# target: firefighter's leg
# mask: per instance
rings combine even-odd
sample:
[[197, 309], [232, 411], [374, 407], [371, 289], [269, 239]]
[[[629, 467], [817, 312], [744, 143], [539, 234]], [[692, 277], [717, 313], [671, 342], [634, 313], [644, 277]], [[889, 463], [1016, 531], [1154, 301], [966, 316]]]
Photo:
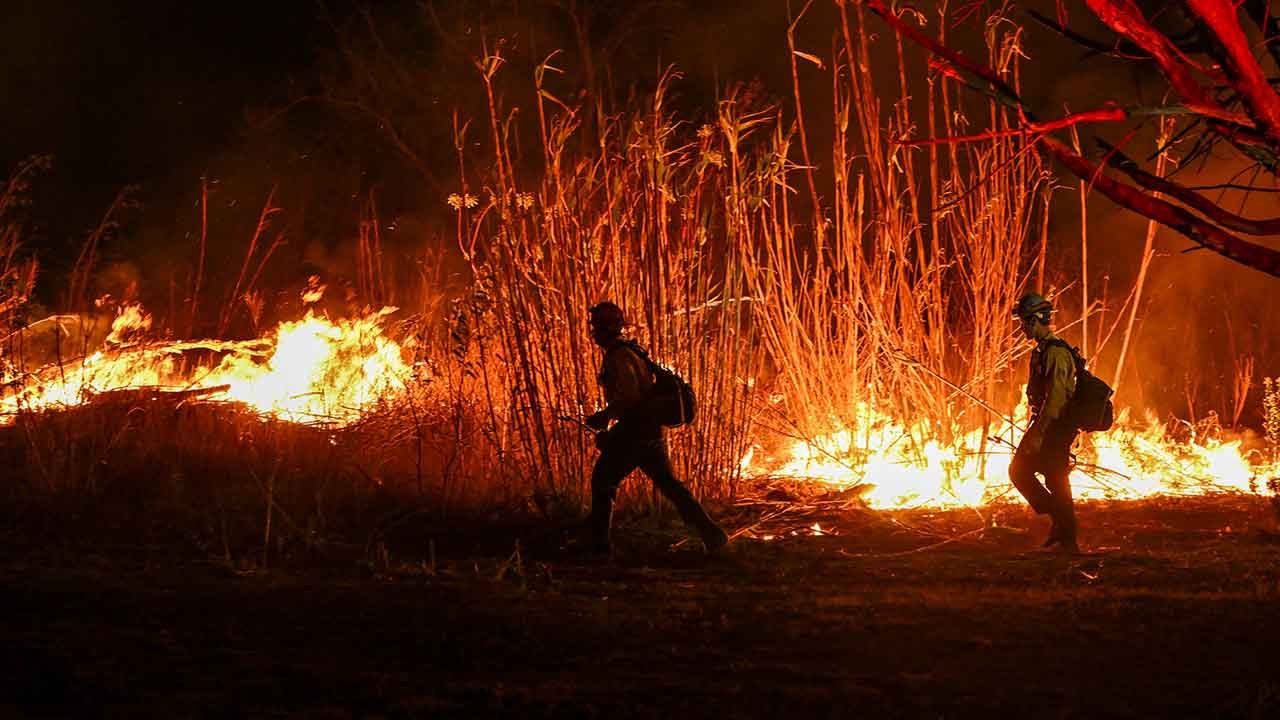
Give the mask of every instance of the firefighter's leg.
[[659, 436], [646, 443], [640, 467], [658, 489], [676, 508], [682, 519], [689, 528], [698, 532], [706, 549], [711, 553], [726, 545], [729, 539], [722, 529], [710, 517], [685, 484], [675, 476], [664, 439]]
[[1041, 453], [1032, 453], [1019, 446], [1015, 453], [1009, 469], [1010, 478], [1013, 485], [1023, 496], [1034, 511], [1039, 514], [1046, 514], [1052, 512], [1051, 495], [1037, 477], [1035, 472], [1042, 471]]
[[591, 480], [592, 500], [589, 524], [593, 549], [607, 553], [611, 548], [610, 537], [612, 507], [618, 487], [625, 478], [637, 465], [633, 448], [624, 437], [615, 437], [610, 439], [599, 455], [593, 468]]
[[1051, 496], [1051, 510], [1054, 520], [1057, 537], [1065, 551], [1078, 551], [1077, 538], [1077, 525], [1070, 482], [1070, 451], [1076, 432], [1069, 430], [1055, 432], [1051, 431], [1046, 438], [1043, 454], [1046, 462], [1045, 469], [1046, 484]]

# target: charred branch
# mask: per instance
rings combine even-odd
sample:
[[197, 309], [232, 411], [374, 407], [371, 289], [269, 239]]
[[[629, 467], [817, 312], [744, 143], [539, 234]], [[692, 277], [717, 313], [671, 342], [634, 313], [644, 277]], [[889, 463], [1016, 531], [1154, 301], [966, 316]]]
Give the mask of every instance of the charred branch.
[[1036, 21], [1042, 25], [1077, 44], [1089, 51], [1088, 55], [1099, 54], [1130, 60], [1152, 60], [1151, 56], [1132, 43], [1122, 40], [1109, 44], [1103, 41], [1095, 40], [1075, 31], [1051, 18], [1044, 15], [1035, 10], [1029, 10], [1028, 14]]

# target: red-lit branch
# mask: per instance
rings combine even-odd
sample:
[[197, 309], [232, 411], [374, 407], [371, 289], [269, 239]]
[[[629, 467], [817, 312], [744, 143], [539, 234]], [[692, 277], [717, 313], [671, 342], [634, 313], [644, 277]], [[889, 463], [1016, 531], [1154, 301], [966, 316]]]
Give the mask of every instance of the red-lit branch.
[[1206, 24], [1221, 43], [1225, 55], [1227, 75], [1232, 85], [1240, 94], [1253, 117], [1257, 118], [1266, 134], [1271, 140], [1280, 142], [1280, 98], [1269, 84], [1257, 60], [1251, 52], [1250, 43], [1239, 23], [1238, 14], [1235, 5], [1227, 0], [1186, 0], [1187, 7]]
[[[1239, 116], [1225, 109], [1211, 98], [1195, 79], [1185, 58], [1175, 43], [1147, 22], [1138, 7], [1130, 0], [1085, 0], [1094, 14], [1116, 33], [1131, 40], [1154, 58], [1162, 72], [1187, 105], [1198, 113], [1210, 119], [1248, 127], [1238, 120]], [[1210, 127], [1229, 141], [1243, 152], [1265, 164], [1274, 172], [1278, 167], [1272, 151], [1259, 152], [1260, 138], [1254, 133], [1236, 128], [1223, 127], [1219, 122], [1211, 122]], [[1215, 3], [1220, 0], [1204, 0]]]
[[[916, 147], [946, 144], [960, 144], [1009, 137], [1033, 135], [1064, 129], [1078, 124], [1122, 121], [1143, 115], [1202, 115], [1198, 108], [1183, 105], [1179, 106], [1128, 109], [1114, 106], [1071, 114], [1056, 120], [1040, 122], [1030, 122], [1020, 128], [926, 139], [897, 139], [898, 144]], [[1231, 120], [1246, 128], [1253, 128], [1252, 121], [1246, 116], [1223, 113], [1231, 116]]]
[[1171, 40], [1148, 23], [1138, 7], [1130, 0], [1086, 0], [1086, 4], [1100, 20], [1118, 34], [1131, 40], [1145, 52], [1153, 57], [1176, 91], [1189, 103], [1208, 106], [1213, 104], [1183, 61], [1183, 57]]
[[1119, 205], [1158, 222], [1182, 234], [1198, 244], [1224, 256], [1280, 278], [1280, 251], [1243, 240], [1193, 215], [1186, 210], [1117, 181], [1104, 174], [1099, 166], [1074, 152], [1063, 143], [1050, 135], [1039, 138], [1043, 146], [1075, 175], [1092, 183], [1094, 187]]
[[[1016, 93], [990, 68], [946, 47], [903, 22], [879, 0], [866, 0], [867, 6], [901, 34], [919, 44], [950, 65], [954, 77], [961, 70], [984, 81], [990, 87], [986, 90], [1006, 104], [1019, 110], [1028, 126], [1014, 131], [994, 131], [976, 136], [957, 137], [942, 141], [959, 142], [1033, 132], [1032, 128], [1040, 128], [1038, 140], [1045, 149], [1074, 174], [1090, 183], [1115, 203], [1178, 232], [1205, 248], [1271, 275], [1280, 277], [1280, 251], [1243, 240], [1177, 206], [1105, 175], [1100, 166], [1077, 153], [1049, 134], [1050, 130], [1086, 121], [1083, 117], [1071, 116], [1055, 121], [1037, 123]], [[1116, 32], [1132, 40], [1154, 58], [1186, 102], [1190, 111], [1210, 117], [1211, 127], [1251, 157], [1274, 168], [1275, 145], [1251, 129], [1256, 124], [1247, 118], [1235, 117], [1211, 99], [1197, 83], [1173, 43], [1148, 24], [1131, 0], [1086, 0], [1092, 10]], [[1078, 114], [1099, 121], [1112, 121], [1117, 108]], [[1218, 209], [1217, 216], [1237, 222], [1248, 220], [1224, 212]], [[1174, 185], [1169, 190], [1176, 189], [1191, 204], [1190, 190]], [[1233, 126], [1217, 122], [1224, 114], [1232, 118]], [[1143, 179], [1161, 181], [1150, 175]]]
[[[1192, 113], [1250, 130], [1256, 128], [1256, 123], [1248, 116], [1228, 110], [1217, 103], [1204, 92], [1180, 60], [1180, 52], [1174, 44], [1151, 27], [1137, 14], [1137, 21], [1133, 21], [1129, 12], [1123, 12], [1116, 16], [1133, 25], [1144, 27], [1164, 41], [1162, 46], [1152, 39], [1153, 47], [1162, 50], [1158, 56], [1143, 44], [1143, 49], [1151, 52], [1167, 75], [1173, 73], [1182, 85], [1174, 84], [1183, 97], [1185, 107]], [[882, 0], [866, 0], [867, 7], [891, 25], [896, 31], [920, 45], [952, 66], [979, 78], [989, 85], [993, 95], [1009, 106], [1028, 112], [1015, 91], [992, 69], [967, 57], [962, 53], [947, 47], [904, 22], [886, 6]], [[1235, 128], [1222, 128], [1221, 133], [1235, 139], [1248, 135]], [[1089, 0], [1090, 4], [1097, 3], [1107, 5], [1114, 4], [1117, 0]], [[984, 138], [973, 136], [971, 141]], [[1167, 68], [1163, 65], [1166, 61], [1171, 65]], [[1120, 27], [1126, 26], [1117, 19]], [[1135, 7], [1131, 13], [1138, 13]]]
[[1225, 210], [1196, 192], [1166, 179], [1148, 173], [1140, 168], [1137, 163], [1106, 142], [1097, 140], [1106, 154], [1108, 164], [1122, 171], [1144, 188], [1165, 194], [1192, 208], [1214, 222], [1226, 228], [1253, 235], [1280, 235], [1280, 218], [1253, 220]]
[[1081, 123], [1098, 122], [1116, 122], [1128, 119], [1131, 115], [1123, 108], [1113, 107], [1071, 114], [1061, 119], [1037, 123], [1032, 122], [1020, 128], [997, 131], [991, 131], [967, 135], [911, 140], [906, 139], [898, 140], [898, 144], [916, 147], [946, 144], [957, 144], [1019, 136], [1031, 136], [1065, 128]]

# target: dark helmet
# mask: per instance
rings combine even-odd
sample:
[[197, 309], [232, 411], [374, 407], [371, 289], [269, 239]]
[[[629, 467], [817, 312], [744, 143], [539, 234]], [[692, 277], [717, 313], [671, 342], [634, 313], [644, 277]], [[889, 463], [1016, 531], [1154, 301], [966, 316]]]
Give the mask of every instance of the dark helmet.
[[625, 319], [622, 310], [615, 303], [604, 301], [592, 306], [589, 310], [590, 324], [593, 329], [620, 334], [625, 323]]
[[1022, 319], [1026, 319], [1034, 316], [1039, 318], [1042, 322], [1048, 323], [1049, 317], [1053, 310], [1053, 304], [1039, 293], [1027, 293], [1021, 297], [1012, 309], [1012, 315]]

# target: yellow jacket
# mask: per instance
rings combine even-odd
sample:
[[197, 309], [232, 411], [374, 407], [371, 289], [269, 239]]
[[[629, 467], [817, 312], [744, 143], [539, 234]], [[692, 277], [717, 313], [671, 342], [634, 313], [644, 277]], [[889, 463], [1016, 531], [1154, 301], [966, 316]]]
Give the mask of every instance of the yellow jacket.
[[[1051, 332], [1044, 340], [1040, 341], [1031, 358], [1031, 369], [1033, 377], [1028, 386], [1028, 392], [1032, 405], [1031, 410], [1040, 419], [1045, 422], [1057, 419], [1074, 393], [1076, 381], [1076, 366], [1072, 352], [1067, 348], [1053, 341], [1060, 340]], [[1042, 388], [1032, 388], [1037, 381], [1034, 374], [1038, 371], [1042, 373], [1038, 381], [1042, 384]]]

